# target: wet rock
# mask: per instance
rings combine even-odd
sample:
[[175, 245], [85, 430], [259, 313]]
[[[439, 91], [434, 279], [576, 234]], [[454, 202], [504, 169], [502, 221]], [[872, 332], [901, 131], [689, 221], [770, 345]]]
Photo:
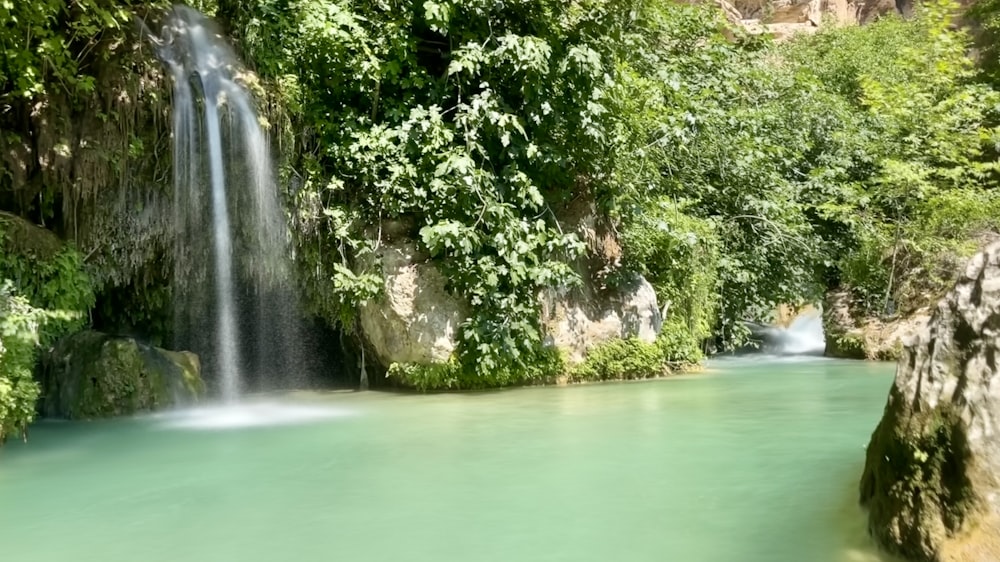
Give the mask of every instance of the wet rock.
[[913, 560], [933, 562], [994, 562], [1000, 559], [1000, 377], [997, 373], [997, 350], [1000, 345], [1000, 244], [994, 243], [974, 257], [955, 286], [937, 305], [929, 322], [905, 343], [883, 416], [872, 436], [860, 488], [860, 501], [869, 509], [869, 531], [888, 550]]
[[195, 401], [204, 395], [204, 384], [200, 376], [199, 358], [194, 353], [168, 351], [141, 343], [130, 337], [118, 337], [94, 331], [83, 331], [64, 338], [43, 358], [40, 370], [42, 391], [40, 410], [45, 416], [75, 419], [103, 418], [157, 410], [184, 403]]

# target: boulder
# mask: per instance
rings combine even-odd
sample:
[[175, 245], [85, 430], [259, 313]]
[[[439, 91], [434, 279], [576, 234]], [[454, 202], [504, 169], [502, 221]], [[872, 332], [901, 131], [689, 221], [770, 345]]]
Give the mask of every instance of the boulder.
[[359, 308], [359, 318], [364, 337], [382, 365], [387, 366], [395, 362], [427, 365], [447, 362], [456, 348], [459, 327], [468, 315], [468, 303], [446, 291], [446, 279], [434, 263], [418, 250], [415, 242], [404, 238], [383, 244], [376, 254], [384, 281], [382, 295]]
[[195, 401], [204, 395], [204, 384], [200, 376], [199, 358], [194, 353], [168, 351], [141, 343], [132, 338], [114, 336], [94, 331], [82, 331], [62, 339], [43, 357], [40, 373], [42, 392], [39, 408], [44, 416], [74, 419], [102, 418], [163, 409], [171, 406]]
[[588, 350], [597, 345], [615, 339], [627, 339], [633, 337], [647, 343], [655, 341], [662, 327], [663, 318], [653, 286], [642, 275], [625, 273], [621, 270], [622, 250], [616, 229], [606, 215], [598, 211], [595, 201], [587, 196], [580, 196], [556, 212], [562, 231], [575, 233], [587, 250], [571, 265], [582, 281], [577, 287], [551, 287], [540, 292], [541, 318], [547, 344], [558, 348], [570, 366], [583, 362]]
[[583, 278], [582, 286], [572, 289], [550, 289], [542, 292], [542, 322], [546, 332], [547, 343], [558, 348], [571, 365], [582, 362], [590, 348], [613, 339], [627, 339], [633, 337], [647, 343], [655, 342], [662, 326], [662, 317], [652, 285], [640, 275], [635, 275], [614, 287], [599, 291], [590, 278]]
[[930, 320], [905, 342], [883, 416], [868, 445], [866, 462], [860, 486], [860, 501], [869, 509], [869, 532], [888, 550], [915, 561], [993, 562], [1000, 559], [1000, 377], [997, 370], [997, 357], [1000, 344], [1000, 243], [993, 243], [973, 258], [953, 288], [937, 305]]
[[24, 219], [10, 213], [0, 211], [0, 249], [15, 254], [26, 256], [40, 260], [49, 260], [65, 248], [63, 242], [55, 234]]

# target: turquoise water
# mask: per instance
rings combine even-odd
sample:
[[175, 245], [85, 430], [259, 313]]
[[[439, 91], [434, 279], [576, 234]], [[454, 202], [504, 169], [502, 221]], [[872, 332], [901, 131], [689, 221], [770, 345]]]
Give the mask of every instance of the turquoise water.
[[428, 396], [379, 393], [302, 394], [259, 400], [253, 408], [225, 413], [216, 411], [86, 423], [45, 422], [34, 426], [29, 444], [11, 443], [0, 452], [0, 551], [2, 559], [19, 562], [118, 561], [528, 561], [833, 562], [878, 560], [863, 530], [863, 517], [854, 500], [867, 440], [881, 413], [893, 371], [892, 365], [812, 359], [763, 361], [758, 359], [713, 361], [706, 373], [657, 381]]

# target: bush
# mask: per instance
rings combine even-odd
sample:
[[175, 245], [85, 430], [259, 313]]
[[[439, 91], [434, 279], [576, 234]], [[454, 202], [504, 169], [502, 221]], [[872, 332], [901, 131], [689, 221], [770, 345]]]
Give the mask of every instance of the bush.
[[544, 384], [552, 382], [565, 370], [563, 359], [556, 349], [547, 348], [540, 351], [537, 356], [527, 361], [527, 367], [520, 369], [499, 369], [486, 376], [468, 371], [454, 358], [446, 363], [428, 365], [411, 363], [392, 363], [387, 372], [387, 377], [393, 378], [399, 385], [423, 392], [447, 390], [478, 390], [530, 384]]
[[655, 288], [658, 300], [667, 310], [666, 322], [673, 332], [672, 337], [681, 336], [691, 342], [673, 342], [678, 347], [694, 346], [711, 336], [716, 319], [719, 294], [717, 290], [720, 244], [713, 222], [684, 213], [683, 206], [665, 198], [659, 198], [636, 209], [626, 217], [622, 231], [625, 270], [639, 271]]
[[89, 277], [83, 269], [82, 258], [71, 246], [61, 247], [53, 235], [29, 225], [6, 218], [0, 225], [8, 228], [10, 233], [0, 229], [0, 442], [10, 435], [22, 432], [33, 419], [39, 388], [33, 377], [39, 347], [50, 345], [60, 337], [83, 328], [88, 324], [88, 313], [95, 300]]
[[0, 445], [7, 437], [23, 432], [34, 416], [35, 406], [40, 390], [32, 375], [36, 360], [40, 327], [44, 320], [44, 312], [31, 306], [25, 298], [14, 293], [13, 286], [9, 281], [0, 283]]

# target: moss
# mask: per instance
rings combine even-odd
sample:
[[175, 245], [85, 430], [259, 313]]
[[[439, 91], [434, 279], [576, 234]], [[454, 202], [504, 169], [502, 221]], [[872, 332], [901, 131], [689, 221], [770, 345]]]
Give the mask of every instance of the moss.
[[190, 354], [168, 352], [142, 344], [131, 338], [119, 338], [87, 330], [61, 340], [46, 359], [43, 368], [43, 411], [46, 415], [80, 419], [111, 417], [165, 408], [182, 401], [196, 399], [204, 395], [204, 385], [201, 380], [197, 360]]
[[830, 357], [853, 359], [863, 359], [867, 358], [865, 341], [863, 337], [860, 333], [849, 332], [838, 334], [831, 334], [827, 337], [827, 341], [825, 354]]
[[979, 504], [968, 476], [969, 449], [958, 412], [946, 405], [924, 412], [896, 411], [895, 404], [902, 403], [899, 396], [891, 396], [886, 416], [873, 433], [860, 486], [860, 500], [870, 511], [871, 530], [882, 543], [895, 553], [914, 560], [935, 560], [934, 545], [941, 544], [942, 535], [951, 536], [959, 532]]

